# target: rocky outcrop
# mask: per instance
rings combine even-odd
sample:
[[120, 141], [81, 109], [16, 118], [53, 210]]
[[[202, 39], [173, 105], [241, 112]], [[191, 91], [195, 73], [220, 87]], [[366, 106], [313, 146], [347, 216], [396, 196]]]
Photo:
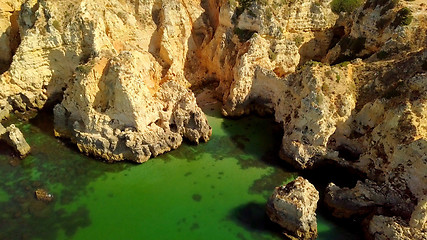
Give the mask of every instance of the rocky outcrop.
[[405, 221], [398, 217], [390, 217], [379, 215], [375, 215], [372, 219], [369, 224], [368, 235], [371, 239], [380, 240], [394, 239], [417, 240], [427, 240], [427, 228], [422, 229], [410, 227]]
[[195, 144], [209, 139], [211, 130], [193, 95], [189, 89], [188, 78], [198, 78], [197, 74], [187, 74], [198, 64], [194, 56], [202, 43], [208, 28], [206, 24], [208, 17], [200, 3], [182, 0], [168, 1], [86, 1], [28, 1], [22, 5], [18, 20], [21, 37], [21, 42], [8, 71], [0, 76], [0, 100], [8, 103], [16, 110], [40, 109], [49, 101], [54, 102], [63, 97], [61, 104], [55, 107], [55, 131], [57, 136], [69, 138], [76, 143], [81, 151], [112, 161], [125, 159], [140, 162], [176, 148], [181, 144], [183, 136]]
[[[426, 5], [419, 1], [386, 1], [368, 0], [353, 12], [336, 14], [330, 11], [330, 1], [292, 1], [282, 5], [277, 1], [255, 1], [220, 1], [212, 6], [220, 11], [211, 18], [217, 19], [212, 40], [203, 48], [204, 54], [203, 62], [211, 75], [219, 81], [218, 91], [223, 94], [223, 115], [237, 116], [254, 111], [261, 113], [274, 113], [276, 121], [283, 124], [284, 133], [281, 152], [281, 157], [298, 168], [303, 169], [314, 167], [326, 160], [354, 168], [367, 175], [369, 180], [359, 184], [353, 189], [342, 189], [330, 186], [330, 202], [347, 217], [359, 211], [365, 212], [374, 211], [381, 205], [397, 215], [410, 215], [418, 201], [427, 194], [426, 157], [426, 89], [427, 52]], [[403, 211], [393, 210], [392, 204], [401, 203]], [[391, 200], [385, 197], [393, 192]], [[362, 194], [367, 199], [361, 199], [358, 194]]]
[[298, 176], [295, 180], [284, 186], [276, 187], [272, 195], [269, 199], [267, 205], [267, 214], [272, 221], [277, 223], [285, 229], [285, 235], [291, 239], [317, 239], [317, 228], [316, 213], [317, 203], [319, 199], [319, 194], [313, 185], [303, 178]]
[[0, 3], [0, 74], [7, 70], [9, 66], [12, 61], [12, 58], [19, 44], [20, 40], [18, 24], [18, 15], [20, 10], [20, 6], [24, 0], [5, 0]]
[[426, 45], [426, 32], [425, 22], [427, 18], [425, 14], [426, 6], [422, 5], [420, 1], [393, 1], [367, 0], [363, 6], [348, 14], [342, 14], [334, 27], [336, 36], [341, 38], [335, 46], [329, 50], [323, 61], [330, 63], [339, 63], [345, 61], [351, 60], [357, 57], [366, 58], [372, 56], [375, 60], [388, 59], [404, 51], [406, 52], [417, 51]]
[[[114, 161], [126, 159], [141, 162], [178, 147], [184, 137], [195, 143], [208, 140], [211, 130], [191, 91], [207, 82], [218, 82], [217, 92], [223, 103], [223, 115], [238, 116], [252, 112], [272, 113], [284, 129], [281, 151], [281, 158], [300, 169], [308, 169], [327, 161], [357, 169], [369, 178], [352, 189], [343, 189], [333, 185], [329, 186], [329, 205], [342, 217], [352, 216], [358, 212], [382, 214], [376, 210], [381, 206], [404, 220], [427, 193], [426, 159], [427, 145], [427, 48], [427, 6], [419, 0], [411, 1], [368, 0], [352, 12], [337, 14], [331, 11], [331, 0], [249, 0], [245, 1], [213, 0], [154, 0], [140, 1], [122, 0], [72, 1], [28, 0], [23, 2], [6, 0], [1, 3], [0, 23], [1, 63], [8, 69], [0, 77], [0, 119], [6, 118], [11, 110], [42, 109], [47, 102], [61, 102], [54, 108], [56, 136], [71, 138], [83, 152]], [[392, 204], [404, 205], [403, 210], [393, 209]]]
[[324, 55], [333, 34], [328, 29], [333, 26], [337, 17], [331, 10], [329, 0], [315, 1], [293, 1], [288, 4], [281, 1], [230, 1], [222, 0], [217, 3], [219, 9], [218, 20], [212, 40], [203, 48], [202, 62], [208, 70], [220, 83], [218, 90], [223, 96], [223, 114], [231, 116], [238, 116], [251, 111], [252, 85], [255, 75], [256, 69], [260, 68], [272, 71], [279, 76], [284, 76], [295, 71], [296, 67], [302, 62]]
[[25, 157], [30, 151], [31, 149], [27, 142], [26, 141], [21, 131], [13, 124], [12, 124], [6, 128], [4, 128], [0, 123], [0, 135], [3, 141], [4, 141], [12, 147], [14, 148], [16, 152], [20, 154], [21, 157]]
[[339, 218], [347, 218], [365, 216], [371, 213], [383, 211], [382, 212], [392, 213], [407, 218], [411, 215], [415, 208], [414, 203], [414, 199], [411, 199], [410, 196], [404, 196], [407, 198], [403, 198], [404, 194], [399, 192], [391, 186], [388, 186], [384, 184], [380, 185], [370, 180], [365, 180], [365, 182], [358, 182], [354, 188], [341, 188], [332, 183], [329, 184], [326, 190], [325, 197], [325, 203], [332, 211], [332, 215]]
[[[128, 160], [143, 162], [152, 157], [177, 148], [183, 141], [182, 136], [195, 143], [209, 140], [211, 129], [201, 109], [197, 106], [195, 96], [185, 87], [174, 81], [168, 81], [159, 86], [152, 85], [146, 80], [160, 81], [160, 75], [157, 80], [155, 75], [160, 73], [150, 63], [151, 55], [137, 52], [125, 52], [109, 61], [104, 60], [104, 66], [87, 66], [88, 70], [77, 75], [73, 83], [65, 92], [64, 100], [54, 108], [55, 122], [55, 132], [57, 136], [71, 137], [81, 151], [101, 157], [109, 161]], [[153, 87], [157, 87], [155, 94], [152, 93]]]

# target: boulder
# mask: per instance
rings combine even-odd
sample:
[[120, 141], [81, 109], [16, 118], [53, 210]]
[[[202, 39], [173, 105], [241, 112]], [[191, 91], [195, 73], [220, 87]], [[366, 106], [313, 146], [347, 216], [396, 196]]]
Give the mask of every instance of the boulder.
[[317, 236], [317, 228], [316, 213], [317, 203], [319, 199], [319, 193], [312, 184], [302, 177], [298, 177], [297, 179], [283, 186], [276, 187], [272, 195], [269, 199], [267, 205], [267, 213], [272, 222], [276, 222], [285, 229], [285, 235], [291, 239], [315, 239]]
[[17, 151], [20, 155], [22, 157], [26, 156], [30, 151], [31, 149], [27, 142], [26, 141], [21, 131], [13, 124], [10, 125], [10, 126], [6, 128], [6, 132], [2, 135], [3, 140], [5, 141]]

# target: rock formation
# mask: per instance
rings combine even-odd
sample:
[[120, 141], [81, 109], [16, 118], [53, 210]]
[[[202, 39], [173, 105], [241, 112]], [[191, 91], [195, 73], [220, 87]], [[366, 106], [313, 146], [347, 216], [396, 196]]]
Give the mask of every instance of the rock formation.
[[372, 219], [369, 224], [369, 228], [368, 230], [371, 237], [376, 240], [398, 239], [417, 240], [423, 240], [427, 239], [427, 232], [426, 228], [423, 229], [415, 228], [408, 226], [407, 223], [398, 217], [390, 217], [379, 215], [375, 215]]
[[195, 143], [209, 140], [211, 130], [204, 115], [196, 104], [195, 96], [188, 90], [187, 69], [196, 63], [193, 56], [203, 41], [203, 29], [207, 29], [205, 23], [207, 16], [201, 6], [191, 1], [85, 1], [28, 1], [22, 5], [18, 20], [21, 42], [8, 70], [0, 77], [0, 100], [13, 106], [14, 110], [41, 109], [48, 100], [53, 102], [63, 97], [63, 101], [55, 109], [55, 131], [57, 136], [68, 138], [77, 143], [80, 150], [111, 161], [126, 159], [142, 163], [149, 158], [178, 147], [184, 137]]
[[[369, 0], [350, 12], [332, 13], [329, 1], [290, 1], [283, 5], [278, 1], [220, 1], [212, 6], [221, 11], [212, 17], [216, 20], [214, 38], [204, 47], [205, 57], [203, 62], [209, 71], [219, 82], [218, 92], [222, 93], [224, 115], [237, 116], [253, 111], [274, 113], [276, 121], [283, 124], [284, 134], [281, 153], [282, 158], [298, 168], [304, 169], [313, 167], [325, 160], [356, 169], [367, 175], [369, 181], [354, 188], [341, 191], [339, 187], [330, 187], [330, 203], [342, 201], [343, 205], [335, 205], [337, 213], [346, 209], [347, 205], [367, 212], [382, 206], [394, 214], [406, 219], [420, 199], [427, 194], [426, 128], [427, 118], [426, 92], [427, 48], [427, 6], [420, 1], [391, 1]], [[365, 189], [368, 198], [364, 203], [358, 200], [361, 189]], [[396, 202], [403, 204], [399, 211], [391, 205]], [[393, 193], [393, 199], [385, 199], [388, 193]], [[343, 212], [343, 216], [352, 214]]]
[[269, 199], [267, 205], [267, 214], [272, 221], [277, 223], [284, 228], [286, 232], [283, 234], [292, 239], [317, 239], [317, 226], [316, 213], [317, 203], [319, 199], [319, 194], [313, 185], [303, 178], [298, 176], [295, 180], [289, 183], [284, 186], [276, 187], [272, 195]]
[[[126, 159], [138, 162], [179, 147], [183, 137], [195, 143], [208, 140], [211, 130], [190, 89], [202, 88], [206, 82], [218, 82], [216, 93], [223, 101], [223, 115], [238, 116], [252, 112], [272, 113], [284, 129], [281, 152], [281, 158], [300, 169], [312, 168], [327, 161], [356, 169], [368, 177], [351, 190], [329, 185], [327, 201], [337, 216], [347, 217], [356, 214], [377, 212], [379, 206], [411, 227], [409, 217], [427, 194], [427, 62], [427, 5], [420, 0], [406, 1], [367, 0], [352, 9], [335, 9], [331, 0], [145, 0], [67, 0], [63, 1], [41, 0], [12, 1], [4, 0], [0, 5], [0, 119], [6, 118], [11, 110], [41, 109], [48, 103], [59, 103], [54, 109], [56, 135], [71, 139], [83, 152], [114, 161]], [[392, 205], [396, 203], [405, 206], [397, 210]]]
[[26, 141], [21, 131], [13, 124], [12, 124], [6, 128], [4, 128], [0, 123], [0, 135], [1, 139], [7, 143], [9, 145], [14, 148], [15, 151], [20, 154], [21, 157], [25, 157], [30, 151], [31, 149], [30, 147]]

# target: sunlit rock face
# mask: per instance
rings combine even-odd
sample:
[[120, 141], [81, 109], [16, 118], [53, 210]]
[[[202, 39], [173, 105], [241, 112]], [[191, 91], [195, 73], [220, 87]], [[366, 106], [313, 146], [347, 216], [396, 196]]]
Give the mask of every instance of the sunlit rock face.
[[201, 111], [192, 92], [188, 89], [190, 85], [188, 79], [196, 74], [187, 74], [196, 62], [194, 56], [204, 40], [204, 34], [207, 30], [208, 16], [199, 1], [27, 1], [22, 5], [17, 18], [21, 41], [8, 70], [1, 77], [1, 89], [0, 98], [17, 110], [40, 109], [48, 102], [63, 98], [62, 102], [55, 108], [55, 131], [57, 136], [69, 138], [76, 143], [81, 151], [112, 161], [125, 159], [140, 162], [176, 148], [182, 143], [183, 137], [194, 143], [208, 140], [211, 134], [211, 130], [204, 115]]
[[291, 239], [301, 239], [308, 240], [317, 238], [317, 222], [316, 215], [317, 203], [319, 199], [319, 194], [315, 187], [305, 179], [300, 176], [293, 181], [283, 186], [276, 187], [267, 204], [267, 213], [270, 219], [278, 224], [285, 229], [285, 235]]
[[394, 193], [394, 201], [404, 203], [400, 213], [384, 202], [380, 203], [374, 197], [367, 200], [386, 206], [387, 211], [400, 215], [407, 221], [418, 201], [427, 194], [426, 130], [427, 116], [426, 99], [427, 39], [426, 35], [427, 7], [422, 1], [386, 1], [368, 0], [351, 12], [336, 14], [332, 12], [328, 1], [289, 1], [285, 4], [275, 1], [221, 1], [211, 4], [212, 8], [219, 9], [219, 13], [211, 17], [216, 20], [214, 38], [202, 49], [205, 53], [202, 59], [212, 77], [218, 80], [219, 84], [217, 89], [223, 101], [223, 115], [238, 116], [252, 112], [273, 113], [277, 121], [283, 124], [284, 133], [281, 152], [281, 157], [299, 169], [313, 168], [325, 160], [356, 169], [365, 174], [372, 183], [365, 186], [374, 192], [378, 187]]
[[[399, 202], [408, 202], [405, 215], [411, 213], [427, 193], [427, 163], [426, 159], [427, 125], [426, 80], [427, 62], [427, 6], [421, 1], [394, 1], [368, 0], [350, 12], [333, 13], [330, 0], [291, 1], [273, 0], [138, 0], [68, 0], [62, 1], [44, 0], [8, 1], [0, 2], [0, 119], [6, 118], [11, 110], [40, 109], [51, 103], [59, 103], [54, 109], [56, 135], [71, 139], [84, 152], [112, 161], [125, 159], [140, 162], [178, 147], [184, 138], [196, 143], [209, 140], [211, 130], [191, 91], [209, 85], [216, 87], [216, 95], [222, 102], [224, 116], [239, 116], [250, 113], [272, 114], [285, 130], [280, 151], [283, 159], [299, 169], [313, 168], [325, 162], [331, 162], [355, 169], [366, 175], [370, 182], [368, 188], [385, 188], [394, 193]], [[390, 209], [391, 213], [408, 222], [408, 218]], [[346, 193], [349, 197], [360, 189], [356, 188]]]

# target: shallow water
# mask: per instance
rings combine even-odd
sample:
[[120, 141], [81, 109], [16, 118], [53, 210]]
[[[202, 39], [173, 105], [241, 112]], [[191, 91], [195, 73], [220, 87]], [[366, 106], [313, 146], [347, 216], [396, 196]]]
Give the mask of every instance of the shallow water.
[[[224, 119], [213, 109], [207, 109], [208, 119], [213, 129], [213, 135], [210, 141], [197, 146], [185, 144], [176, 150], [153, 159], [141, 165], [126, 163], [107, 164], [85, 156], [77, 152], [75, 148], [54, 138], [49, 117], [39, 117], [29, 123], [17, 123], [32, 148], [32, 153], [22, 161], [16, 158], [10, 148], [0, 144], [0, 239], [166, 239], [281, 239], [280, 228], [269, 221], [265, 214], [265, 204], [274, 187], [294, 179], [298, 173], [284, 170], [277, 153], [281, 138], [271, 119], [252, 117], [236, 120]], [[348, 229], [326, 219], [319, 213], [318, 218], [319, 239], [358, 239], [357, 235]], [[34, 190], [40, 187], [45, 188], [56, 197], [52, 203], [46, 203], [35, 200]]]

